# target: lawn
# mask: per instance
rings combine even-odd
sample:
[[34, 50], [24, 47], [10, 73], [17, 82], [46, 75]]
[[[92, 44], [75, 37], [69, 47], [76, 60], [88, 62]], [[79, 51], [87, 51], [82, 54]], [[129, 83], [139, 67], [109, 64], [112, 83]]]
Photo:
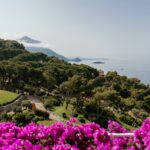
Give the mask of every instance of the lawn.
[[[61, 117], [65, 120], [70, 120], [68, 119], [72, 118], [72, 114], [73, 106], [71, 105], [69, 105], [67, 111], [65, 108], [65, 104], [62, 106], [54, 106], [52, 111], [56, 114]], [[62, 114], [65, 113], [66, 114], [66, 118], [63, 118]], [[89, 121], [89, 119], [88, 121], [85, 117], [84, 119], [87, 124]], [[77, 124], [81, 124], [81, 123], [78, 119]]]
[[70, 105], [69, 104], [67, 111], [65, 108], [65, 104], [62, 106], [54, 106], [53, 108], [53, 112], [59, 116], [62, 117], [62, 113], [66, 113], [67, 118], [65, 119], [68, 119], [72, 117], [71, 113], [73, 109], [74, 108]]
[[46, 125], [48, 126], [53, 124], [57, 122], [53, 120], [42, 120], [44, 121], [40, 121], [36, 122], [39, 124]]
[[0, 91], [0, 105], [2, 105], [12, 101], [13, 100], [19, 95], [17, 94], [12, 92], [1, 90]]

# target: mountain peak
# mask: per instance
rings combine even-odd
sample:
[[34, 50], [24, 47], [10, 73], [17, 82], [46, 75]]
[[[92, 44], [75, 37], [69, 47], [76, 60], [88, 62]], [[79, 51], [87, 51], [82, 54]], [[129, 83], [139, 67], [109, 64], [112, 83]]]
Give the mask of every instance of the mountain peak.
[[49, 48], [44, 46], [43, 43], [43, 42], [33, 39], [27, 36], [24, 36], [19, 39], [18, 40], [20, 43], [24, 43], [23, 44], [27, 50], [31, 52], [36, 52], [34, 53], [39, 52], [41, 52], [49, 56], [54, 56], [62, 60], [68, 61], [70, 59], [68, 59], [62, 55], [59, 54]]
[[28, 43], [31, 44], [42, 43], [40, 41], [33, 39], [27, 36], [24, 36], [20, 38], [19, 41], [22, 42]]

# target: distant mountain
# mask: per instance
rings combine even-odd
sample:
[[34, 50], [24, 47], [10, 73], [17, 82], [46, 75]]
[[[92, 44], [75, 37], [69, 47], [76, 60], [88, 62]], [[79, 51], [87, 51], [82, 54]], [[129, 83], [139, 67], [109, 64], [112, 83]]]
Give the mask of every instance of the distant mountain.
[[48, 48], [38, 47], [33, 46], [29, 47], [30, 46], [25, 46], [28, 51], [33, 52], [41, 52], [49, 56], [54, 56], [62, 60], [69, 61], [69, 59], [63, 56]]
[[24, 36], [20, 38], [19, 41], [23, 42], [28, 43], [34, 44], [41, 43], [40, 41], [33, 39], [27, 36]]
[[24, 36], [19, 39], [17, 40], [21, 43], [23, 43], [26, 49], [31, 52], [41, 52], [49, 56], [54, 56], [62, 60], [69, 61], [69, 59], [64, 56], [57, 53], [49, 48], [41, 46], [44, 44], [42, 42], [31, 38], [27, 36]]

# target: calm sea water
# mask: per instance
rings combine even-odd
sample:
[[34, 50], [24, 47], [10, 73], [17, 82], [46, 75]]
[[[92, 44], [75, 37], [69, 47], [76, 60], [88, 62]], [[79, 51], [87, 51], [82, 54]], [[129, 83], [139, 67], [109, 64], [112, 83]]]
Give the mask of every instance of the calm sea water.
[[[101, 59], [97, 60], [84, 60], [80, 62], [77, 63], [80, 64], [86, 64], [90, 66], [95, 68], [104, 70], [105, 73], [109, 71], [116, 71], [121, 75], [125, 75], [129, 77], [136, 77], [140, 79], [140, 80], [146, 84], [150, 84], [150, 69], [149, 64], [150, 66], [150, 60], [130, 60], [110, 59]], [[105, 62], [102, 64], [94, 64], [95, 61], [100, 61]]]

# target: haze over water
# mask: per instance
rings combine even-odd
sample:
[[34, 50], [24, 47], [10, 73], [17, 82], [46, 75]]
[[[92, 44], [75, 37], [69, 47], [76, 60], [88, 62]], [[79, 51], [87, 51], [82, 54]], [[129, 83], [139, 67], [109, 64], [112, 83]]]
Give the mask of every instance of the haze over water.
[[[105, 71], [105, 74], [108, 71], [116, 71], [121, 75], [125, 75], [129, 77], [134, 77], [138, 78], [143, 82], [146, 84], [150, 84], [150, 70], [149, 63], [150, 65], [150, 60], [146, 59], [142, 58], [144, 59], [139, 60], [135, 60], [121, 59], [110, 59], [88, 60], [84, 60], [78, 63], [79, 64], [86, 64], [98, 69], [101, 69]], [[95, 61], [101, 61], [106, 63], [100, 64], [96, 64], [92, 63]]]

